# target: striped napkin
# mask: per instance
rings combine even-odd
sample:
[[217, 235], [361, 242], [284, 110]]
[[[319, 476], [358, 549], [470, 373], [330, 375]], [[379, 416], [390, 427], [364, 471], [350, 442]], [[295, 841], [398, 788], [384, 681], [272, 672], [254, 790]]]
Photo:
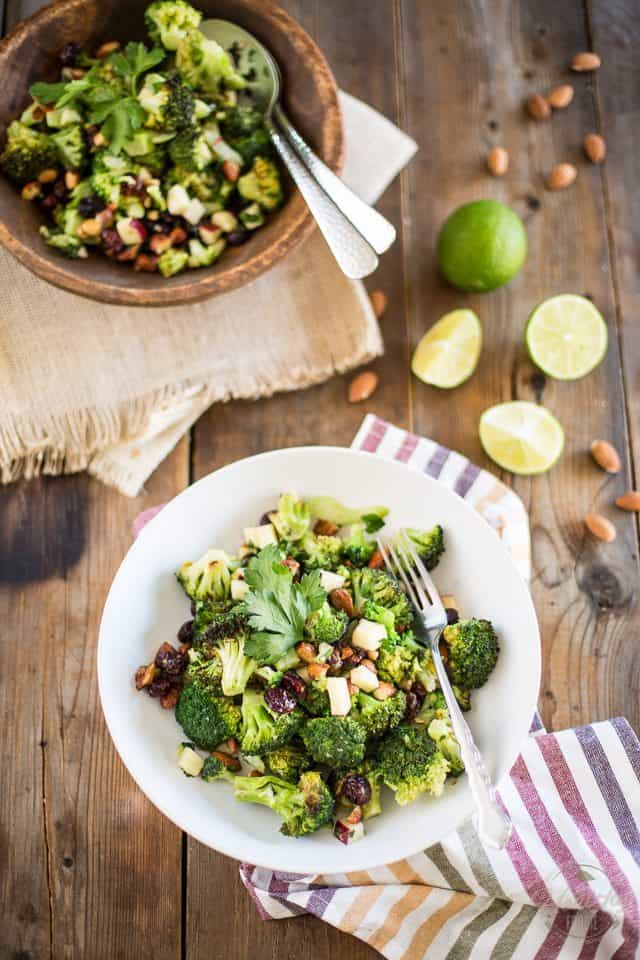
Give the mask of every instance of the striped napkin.
[[[476, 960], [576, 958], [630, 958], [640, 956], [640, 743], [624, 718], [549, 735], [536, 715], [528, 741], [498, 793], [515, 826], [506, 850], [497, 852], [482, 845], [470, 819], [441, 842], [410, 858], [372, 870], [332, 876], [296, 876], [242, 863], [240, 875], [264, 919], [282, 919], [308, 912], [364, 941], [391, 960]], [[529, 522], [522, 502], [507, 486], [457, 453], [368, 415], [353, 442], [352, 447], [404, 463], [440, 480], [470, 502], [490, 523], [507, 546], [524, 578], [530, 578]]]
[[[515, 826], [505, 851], [484, 848], [470, 819], [441, 842], [412, 857], [371, 870], [337, 875], [295, 875], [241, 863], [240, 874], [263, 919], [281, 919], [309, 913], [364, 941], [390, 960], [553, 960], [604, 960], [640, 957], [640, 743], [626, 720], [620, 718], [552, 734], [545, 731], [537, 715], [518, 759], [500, 786], [499, 795]], [[490, 523], [510, 551], [524, 579], [530, 578], [530, 549], [528, 519], [522, 502], [509, 488], [456, 452], [367, 415], [353, 442], [353, 448], [399, 461], [435, 477], [469, 501]], [[136, 534], [159, 508], [153, 508], [140, 516], [133, 527]]]

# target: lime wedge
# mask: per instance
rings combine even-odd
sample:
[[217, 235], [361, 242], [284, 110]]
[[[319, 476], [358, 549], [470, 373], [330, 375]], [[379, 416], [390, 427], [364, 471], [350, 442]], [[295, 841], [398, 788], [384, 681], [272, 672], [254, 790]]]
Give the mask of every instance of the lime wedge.
[[508, 402], [491, 407], [482, 414], [479, 425], [480, 441], [487, 455], [500, 466], [516, 474], [527, 475], [542, 473], [551, 468], [561, 455], [564, 444], [564, 432], [556, 418], [545, 408], [530, 402]]
[[588, 299], [574, 294], [563, 294], [545, 300], [534, 309], [529, 318], [526, 330], [526, 345], [532, 360], [546, 375], [559, 380], [575, 380], [591, 372], [604, 358], [607, 348], [607, 327], [602, 315]]
[[426, 332], [415, 349], [412, 360], [412, 372], [425, 383], [442, 388], [453, 388], [467, 380], [475, 370], [480, 354], [482, 342], [482, 332], [480, 322], [476, 314], [468, 309], [458, 309], [446, 314]]

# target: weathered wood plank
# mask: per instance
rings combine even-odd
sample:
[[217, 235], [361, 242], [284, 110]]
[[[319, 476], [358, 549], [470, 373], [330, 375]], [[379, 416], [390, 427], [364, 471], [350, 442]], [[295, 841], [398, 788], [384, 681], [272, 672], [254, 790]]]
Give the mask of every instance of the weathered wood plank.
[[[189, 840], [187, 895], [187, 955], [191, 960], [213, 956], [241, 960], [251, 955], [266, 960], [290, 956], [311, 956], [316, 960], [344, 954], [356, 960], [377, 956], [368, 947], [309, 917], [264, 924], [239, 879], [237, 864]], [[196, 426], [194, 442], [194, 479], [223, 464], [262, 450], [311, 443], [347, 445], [354, 435], [366, 409], [346, 403], [347, 376], [294, 395], [281, 395], [257, 404], [234, 403], [214, 408]], [[397, 119], [394, 68], [393, 4], [379, 4], [373, 16], [370, 3], [358, 0], [347, 5], [339, 1], [291, 0], [283, 4], [311, 33], [321, 45], [342, 87], [372, 104], [393, 119]], [[408, 389], [402, 285], [402, 243], [398, 243], [383, 259], [370, 287], [383, 289], [390, 299], [383, 325], [387, 355], [374, 366], [380, 373], [381, 385], [369, 407], [389, 419], [408, 425]], [[400, 187], [396, 183], [386, 193], [379, 208], [399, 227], [400, 223]], [[210, 909], [212, 891], [216, 890], [216, 910]]]
[[[488, 4], [402, 1], [400, 29], [406, 67], [402, 109], [408, 131], [419, 140], [423, 149], [407, 173], [404, 213], [409, 334], [412, 345], [440, 314], [461, 304], [475, 308], [484, 324], [485, 346], [479, 369], [453, 396], [415, 383], [413, 391], [415, 424], [424, 432], [488, 465], [477, 440], [477, 420], [485, 407], [509, 399], [540, 400], [558, 415], [566, 430], [567, 446], [561, 463], [544, 478], [512, 481], [530, 511], [534, 550], [534, 596], [541, 625], [544, 652], [543, 711], [546, 723], [557, 728], [623, 713], [638, 725], [640, 715], [629, 677], [638, 673], [637, 616], [633, 609], [638, 570], [634, 523], [610, 506], [614, 494], [626, 481], [609, 481], [590, 463], [587, 451], [593, 438], [610, 438], [622, 452], [629, 473], [626, 428], [603, 195], [599, 174], [579, 158], [583, 134], [594, 127], [594, 104], [588, 79], [574, 74], [575, 100], [569, 109], [538, 125], [524, 115], [522, 105], [527, 95], [569, 80], [567, 64], [573, 53], [588, 46], [581, 3], [496, 3]], [[458, 203], [489, 195], [515, 206], [527, 219], [529, 258], [521, 275], [506, 288], [489, 295], [466, 296], [446, 287], [435, 275], [434, 245], [439, 224]], [[524, 350], [523, 330], [530, 309], [544, 297], [566, 290], [591, 295], [609, 321], [610, 347], [606, 362], [592, 376], [573, 384], [554, 383], [536, 373]], [[616, 521], [620, 536], [611, 546], [597, 545], [584, 534], [583, 514], [597, 508]], [[578, 164], [580, 173], [574, 189], [553, 195], [543, 189], [543, 177], [553, 164], [565, 159]], [[497, 182], [484, 173], [484, 155], [493, 143], [508, 147], [512, 160], [509, 175]], [[540, 209], [530, 211], [526, 197], [539, 199]]]

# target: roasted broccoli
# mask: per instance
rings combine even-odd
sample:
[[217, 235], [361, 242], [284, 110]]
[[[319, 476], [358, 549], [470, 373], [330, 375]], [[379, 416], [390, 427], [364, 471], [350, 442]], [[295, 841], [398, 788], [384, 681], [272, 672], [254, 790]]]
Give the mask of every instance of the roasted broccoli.
[[84, 169], [87, 160], [88, 150], [83, 128], [79, 123], [65, 128], [51, 135], [51, 139], [56, 148], [60, 163], [67, 169], [80, 171]]
[[25, 183], [36, 178], [40, 172], [47, 168], [55, 167], [58, 161], [58, 155], [56, 147], [51, 137], [32, 128], [18, 121], [13, 121], [9, 126], [7, 132], [7, 140], [4, 150], [0, 156], [0, 167], [6, 175], [20, 184]]
[[326, 689], [326, 679], [322, 678], [307, 684], [305, 696], [302, 702], [304, 709], [310, 714], [315, 717], [329, 716], [331, 711], [329, 698]]
[[326, 602], [321, 608], [310, 615], [305, 623], [305, 631], [314, 642], [334, 644], [343, 636], [350, 620], [344, 611], [336, 610]]
[[366, 740], [366, 734], [363, 728], [354, 720], [349, 717], [339, 717], [330, 716], [311, 719], [303, 727], [301, 735], [306, 748], [316, 762], [325, 764], [335, 769], [347, 769], [358, 765], [364, 757]]
[[213, 169], [199, 171], [189, 170], [179, 165], [170, 170], [166, 178], [168, 186], [178, 184], [182, 186], [191, 197], [195, 197], [205, 203], [215, 200], [219, 192], [220, 181]]
[[418, 663], [413, 650], [403, 644], [384, 641], [378, 651], [377, 669], [379, 678], [400, 687], [407, 689], [411, 686], [415, 679]]
[[88, 252], [82, 241], [75, 236], [68, 233], [52, 230], [45, 226], [41, 226], [39, 232], [47, 244], [65, 256], [74, 259], [78, 258], [83, 259], [88, 256]]
[[259, 803], [267, 806], [274, 810], [283, 820], [281, 832], [288, 836], [300, 836], [313, 832], [329, 821], [333, 812], [334, 802], [330, 792], [322, 780], [319, 773], [311, 771], [303, 773], [297, 786], [275, 776], [251, 777], [235, 777], [235, 798], [241, 801]]
[[204, 761], [200, 774], [201, 778], [208, 782], [213, 782], [217, 780], [225, 780], [233, 782], [237, 776], [232, 772], [230, 768], [215, 756], [209, 756]]
[[[229, 597], [231, 578], [231, 558], [222, 550], [212, 549], [205, 552], [197, 562], [189, 561], [183, 563], [177, 574], [177, 579], [189, 597], [195, 600], [207, 599], [212, 600], [223, 600]], [[166, 253], [179, 253], [182, 252], [171, 249]]]
[[443, 636], [446, 646], [446, 667], [452, 682], [466, 690], [478, 688], [486, 683], [497, 662], [499, 651], [499, 641], [489, 620], [466, 619], [444, 629]]
[[366, 600], [371, 600], [375, 603], [392, 611], [396, 630], [401, 630], [411, 626], [414, 620], [414, 613], [410, 600], [393, 577], [383, 570], [366, 568], [352, 571], [352, 584], [354, 595], [354, 605], [356, 610], [362, 614]]
[[245, 80], [236, 72], [228, 53], [215, 41], [207, 38], [199, 30], [192, 30], [181, 39], [176, 48], [176, 67], [183, 80], [196, 90], [214, 96], [222, 89], [242, 89], [245, 85]]
[[202, 19], [202, 13], [195, 9], [184, 0], [156, 0], [147, 7], [144, 17], [147, 30], [152, 41], [156, 44], [163, 46], [166, 50], [175, 51], [182, 40], [192, 31], [196, 31]]
[[302, 749], [291, 744], [290, 744], [264, 755], [264, 760], [271, 774], [289, 782], [297, 783], [302, 773], [306, 772], [311, 767], [310, 759]]
[[241, 741], [242, 753], [260, 756], [284, 746], [299, 730], [304, 716], [299, 707], [288, 713], [275, 714], [267, 707], [263, 694], [254, 690], [245, 690], [242, 703], [242, 720]]
[[217, 260], [225, 248], [226, 244], [226, 240], [222, 237], [213, 244], [206, 245], [193, 237], [189, 242], [189, 259], [188, 264], [190, 268], [209, 266]]
[[350, 714], [364, 729], [367, 736], [380, 737], [400, 724], [404, 717], [407, 703], [405, 693], [399, 689], [395, 694], [382, 701], [378, 700], [371, 695], [363, 692], [359, 693], [355, 707]]
[[301, 559], [307, 569], [321, 569], [330, 571], [335, 569], [342, 561], [342, 541], [337, 536], [315, 535], [309, 532], [295, 544], [294, 554], [297, 559]]
[[344, 540], [343, 547], [343, 553], [344, 557], [357, 567], [366, 566], [371, 558], [376, 548], [375, 541], [366, 539], [365, 532], [365, 527], [363, 523], [354, 523], [349, 526], [348, 530], [348, 534]]
[[180, 131], [169, 144], [169, 155], [173, 163], [188, 170], [202, 171], [212, 163], [213, 156], [203, 133], [196, 127], [189, 127]]
[[[445, 549], [443, 529], [440, 525], [436, 525], [432, 529], [425, 531], [413, 528], [405, 528], [404, 531], [416, 549], [419, 556], [429, 571], [433, 570], [438, 563]], [[398, 542], [401, 550], [402, 548], [402, 538]]]
[[395, 628], [395, 615], [392, 609], [384, 607], [372, 600], [366, 600], [363, 605], [362, 614], [367, 620], [382, 624], [385, 628], [387, 632], [387, 638], [395, 643], [399, 640], [399, 636]]
[[307, 505], [292, 494], [286, 493], [279, 496], [277, 510], [269, 514], [269, 519], [275, 528], [280, 539], [288, 541], [300, 540], [308, 530], [310, 523], [310, 515]]
[[396, 800], [401, 806], [409, 803], [425, 792], [437, 797], [442, 793], [447, 774], [450, 768], [449, 763], [438, 749], [425, 728], [421, 726], [401, 724], [390, 733], [382, 743], [377, 756], [377, 761], [384, 783], [394, 791]]
[[274, 162], [269, 158], [257, 156], [253, 161], [250, 171], [238, 179], [237, 184], [240, 195], [246, 199], [258, 202], [265, 210], [272, 211], [282, 202], [283, 195], [279, 172]]
[[440, 751], [449, 763], [451, 773], [455, 775], [461, 773], [464, 769], [459, 743], [455, 737], [450, 716], [447, 711], [446, 717], [437, 717], [431, 720], [427, 729], [428, 734], [435, 743]]
[[222, 674], [221, 681], [223, 693], [230, 698], [244, 692], [248, 682], [257, 667], [256, 662], [251, 658], [244, 655], [244, 635], [240, 636], [223, 640], [220, 644], [218, 650], [219, 657], [222, 664]]
[[223, 134], [226, 139], [231, 139], [252, 133], [263, 125], [264, 119], [263, 114], [252, 106], [238, 106], [237, 107], [226, 110], [220, 120], [220, 127]]
[[195, 97], [190, 87], [186, 85], [176, 73], [172, 72], [166, 76], [159, 74], [147, 74], [143, 86], [138, 95], [138, 101], [147, 113], [146, 127], [171, 131], [178, 131], [190, 127], [193, 123], [195, 111]]
[[445, 718], [449, 716], [445, 697], [441, 690], [435, 690], [427, 694], [419, 711], [416, 717], [416, 723], [428, 725], [434, 718]]
[[199, 747], [206, 750], [212, 750], [229, 737], [239, 735], [241, 720], [241, 710], [225, 697], [212, 695], [198, 682], [193, 682], [184, 687], [176, 708], [176, 719], [188, 737]]
[[95, 172], [91, 175], [90, 182], [92, 192], [96, 194], [105, 204], [110, 203], [118, 205], [120, 198], [120, 194], [123, 175], [106, 170], [94, 170]]
[[189, 651], [189, 663], [184, 674], [184, 683], [197, 682], [201, 688], [213, 695], [220, 695], [222, 691], [221, 685], [222, 675], [222, 662], [217, 649], [209, 655], [205, 652], [192, 647]]
[[196, 600], [193, 627], [193, 641], [195, 646], [200, 649], [208, 649], [216, 646], [222, 640], [236, 636], [244, 631], [247, 626], [247, 619], [238, 605], [229, 600], [218, 601]]

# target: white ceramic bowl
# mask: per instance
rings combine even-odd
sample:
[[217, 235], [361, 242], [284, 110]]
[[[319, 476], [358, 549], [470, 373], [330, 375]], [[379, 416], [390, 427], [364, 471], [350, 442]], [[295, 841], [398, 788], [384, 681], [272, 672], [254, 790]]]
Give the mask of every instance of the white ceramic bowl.
[[203, 843], [231, 857], [280, 870], [307, 873], [327, 873], [370, 868], [408, 856], [441, 839], [474, 810], [465, 776], [447, 790], [441, 799], [423, 799], [401, 808], [387, 795], [383, 815], [367, 822], [365, 838], [350, 846], [341, 845], [327, 829], [307, 838], [291, 839], [279, 834], [279, 818], [267, 808], [236, 802], [228, 785], [186, 778], [176, 766], [176, 747], [183, 737], [171, 711], [163, 711], [155, 700], [135, 691], [133, 676], [138, 666], [149, 661], [163, 640], [174, 640], [177, 629], [189, 615], [189, 604], [173, 574], [185, 559], [195, 559], [212, 545], [237, 550], [243, 526], [254, 525], [282, 491], [333, 495], [349, 505], [387, 504], [391, 511], [386, 529], [406, 525], [426, 528], [439, 521], [445, 529], [447, 552], [433, 575], [440, 591], [456, 595], [463, 614], [491, 619], [501, 639], [501, 657], [488, 683], [473, 696], [473, 710], [467, 715], [476, 741], [496, 782], [508, 772], [529, 729], [537, 699], [540, 675], [540, 644], [536, 618], [529, 592], [497, 535], [469, 505], [438, 482], [403, 465], [345, 449], [312, 447], [274, 451], [234, 463], [209, 475], [180, 494], [151, 521], [128, 552], [114, 580], [105, 607], [100, 632], [98, 662], [100, 695], [109, 730], [124, 764], [148, 798], [178, 826]]

